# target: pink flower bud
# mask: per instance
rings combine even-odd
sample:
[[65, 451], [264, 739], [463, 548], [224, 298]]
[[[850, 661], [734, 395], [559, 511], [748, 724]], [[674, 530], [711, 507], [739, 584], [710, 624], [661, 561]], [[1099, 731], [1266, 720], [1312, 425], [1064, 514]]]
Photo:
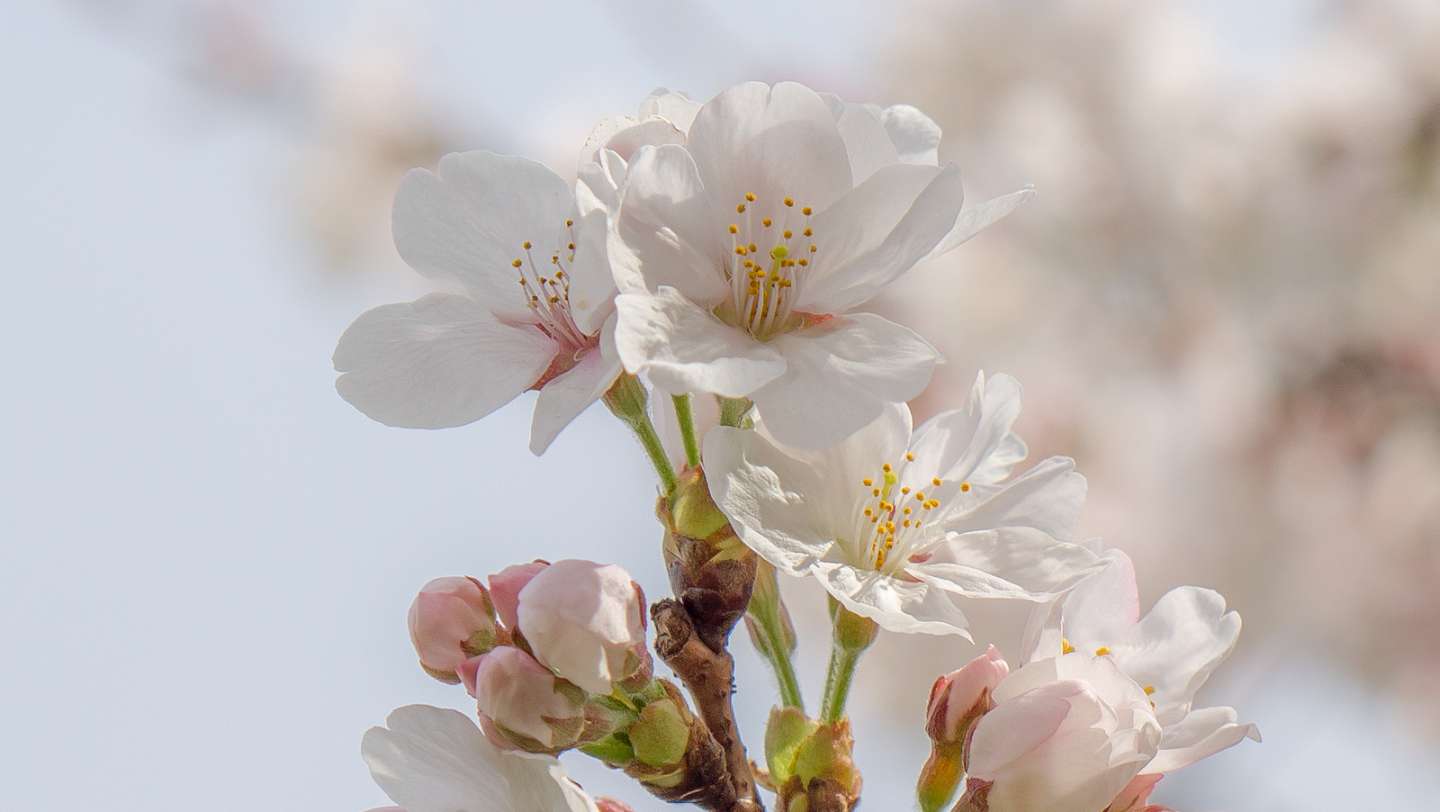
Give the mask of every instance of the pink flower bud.
[[598, 812], [633, 812], [633, 809], [628, 805], [616, 799], [605, 797], [600, 797], [595, 799]]
[[456, 670], [468, 658], [488, 651], [497, 644], [499, 635], [489, 597], [478, 581], [468, 577], [446, 577], [432, 580], [423, 587], [411, 605], [408, 618], [410, 635], [422, 665], [432, 676], [449, 683], [457, 683]]
[[985, 653], [975, 658], [960, 669], [939, 678], [932, 688], [927, 713], [926, 731], [935, 743], [952, 744], [961, 742], [972, 723], [994, 706], [990, 696], [999, 683], [1009, 674], [1009, 666], [992, 644]]
[[568, 560], [555, 563], [536, 575], [521, 591], [518, 609], [518, 627], [538, 659], [561, 676], [593, 694], [609, 695], [618, 682], [624, 687], [637, 689], [651, 678], [651, 661], [645, 645], [645, 609], [643, 593], [623, 568], [579, 560]]
[[463, 680], [476, 698], [479, 712], [509, 745], [533, 752], [557, 753], [577, 744], [585, 727], [585, 693], [575, 686], [559, 678], [521, 649], [506, 646], [467, 661], [460, 669]]
[[530, 563], [512, 565], [488, 577], [491, 598], [500, 619], [507, 628], [512, 630], [517, 627], [517, 609], [520, 592], [537, 574], [549, 566], [548, 562], [538, 560]]

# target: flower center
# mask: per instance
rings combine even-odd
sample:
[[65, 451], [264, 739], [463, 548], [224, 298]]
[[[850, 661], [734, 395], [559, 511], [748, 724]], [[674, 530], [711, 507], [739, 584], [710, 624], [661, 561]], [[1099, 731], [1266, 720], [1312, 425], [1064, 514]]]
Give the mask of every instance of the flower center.
[[569, 269], [575, 261], [576, 243], [573, 219], [566, 219], [561, 237], [549, 258], [549, 274], [543, 273], [539, 264], [535, 261], [533, 243], [527, 239], [521, 245], [523, 256], [515, 258], [511, 264], [517, 274], [522, 293], [535, 319], [535, 326], [573, 356], [594, 342], [575, 324], [569, 298], [571, 275]]
[[727, 226], [733, 249], [725, 270], [732, 289], [731, 310], [727, 320], [759, 339], [764, 340], [789, 327], [795, 302], [818, 247], [814, 241], [810, 206], [797, 207], [793, 197], [784, 197], [773, 212], [766, 212], [755, 194], [748, 192], [736, 207], [737, 221]]
[[[941, 501], [922, 491], [900, 484], [902, 473], [888, 462], [881, 466], [878, 477], [864, 477], [860, 484], [866, 489], [858, 503], [861, 509], [856, 518], [856, 537], [859, 541], [858, 557], [877, 571], [891, 572], [925, 543], [931, 535], [928, 530], [934, 526], [934, 511], [941, 506]], [[944, 484], [943, 479], [931, 478], [931, 485], [937, 489]], [[914, 454], [907, 452], [901, 466], [914, 461]]]

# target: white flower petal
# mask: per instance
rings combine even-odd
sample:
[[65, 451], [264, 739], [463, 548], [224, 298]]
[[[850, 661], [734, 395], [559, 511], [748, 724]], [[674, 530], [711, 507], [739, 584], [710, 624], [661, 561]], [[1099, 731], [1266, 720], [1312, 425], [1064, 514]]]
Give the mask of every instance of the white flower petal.
[[334, 355], [334, 368], [341, 373], [335, 385], [342, 397], [368, 416], [387, 425], [416, 428], [441, 428], [463, 425], [485, 416], [528, 389], [542, 374], [558, 350], [554, 342], [533, 327], [504, 325], [483, 307], [467, 297], [450, 294], [432, 294], [415, 301], [381, 306], [362, 314], [342, 335]]
[[771, 87], [757, 81], [733, 86], [702, 106], [689, 130], [689, 146], [705, 186], [721, 206], [731, 206], [741, 202], [745, 193], [754, 193], [770, 203], [786, 196], [822, 212], [853, 187], [845, 145], [828, 106], [815, 92], [797, 83], [783, 82]]
[[361, 752], [377, 784], [408, 812], [595, 812], [595, 803], [566, 777], [557, 760], [547, 756], [522, 755], [497, 749], [463, 713], [419, 704], [395, 709], [387, 719], [387, 727], [372, 727], [363, 738]]
[[642, 146], [685, 143], [685, 133], [670, 121], [656, 117], [606, 116], [600, 120], [586, 139], [582, 147], [579, 165], [583, 168], [587, 164], [596, 160], [604, 149], [612, 151], [628, 162]]
[[[531, 431], [530, 450], [537, 456], [542, 455], [562, 430], [589, 407], [603, 396], [622, 371], [621, 363], [612, 348], [609, 352], [597, 347], [586, 351], [576, 366], [548, 382], [540, 391], [536, 402]], [[604, 329], [613, 334], [613, 322]]]
[[717, 426], [706, 434], [702, 453], [710, 493], [742, 541], [777, 568], [792, 575], [803, 576], [834, 545], [834, 525], [847, 517], [836, 517], [826, 499], [825, 473], [804, 460], [794, 459], [755, 431]]
[[805, 312], [842, 313], [872, 298], [877, 292], [926, 257], [949, 232], [961, 210], [963, 191], [958, 168], [895, 164], [880, 169], [833, 206], [815, 214], [813, 229], [819, 250], [814, 259], [814, 275], [805, 279], [796, 307]]
[[937, 414], [918, 428], [911, 449], [918, 459], [927, 460], [927, 466], [943, 479], [969, 483], [973, 487], [993, 486], [1004, 480], [1027, 453], [1026, 445], [1011, 429], [1021, 410], [1021, 387], [1015, 379], [1007, 375], [997, 375], [987, 378], [982, 371], [976, 377], [966, 408]]
[[1051, 457], [1042, 461], [1016, 478], [1002, 483], [997, 490], [982, 496], [984, 501], [961, 510], [947, 511], [943, 521], [946, 529], [959, 533], [1003, 527], [1028, 527], [1040, 530], [1062, 541], [1072, 541], [1086, 494], [1086, 481], [1074, 468], [1074, 460], [1061, 457]]
[[933, 588], [927, 583], [910, 581], [866, 569], [861, 569], [840, 561], [827, 560], [818, 562], [811, 568], [830, 594], [850, 611], [871, 619], [888, 631], [899, 633], [952, 634], [971, 639], [966, 618], [955, 595]]
[[906, 163], [939, 165], [938, 151], [942, 136], [941, 128], [928, 116], [913, 106], [901, 104], [885, 108], [880, 114], [880, 120], [894, 146], [899, 160]]
[[870, 105], [846, 104], [837, 119], [836, 123], [847, 150], [853, 181], [857, 186], [881, 168], [899, 162], [899, 157], [895, 146], [882, 123], [879, 108]]
[[1095, 554], [1082, 546], [1057, 541], [1042, 531], [1024, 527], [1005, 527], [952, 536], [927, 552], [928, 557], [923, 562], [906, 565], [910, 572], [938, 588], [973, 597], [1042, 601], [1063, 593], [1103, 566]]
[[618, 213], [628, 167], [626, 161], [613, 151], [601, 149], [592, 161], [582, 163], [577, 172], [576, 201], [578, 212], [582, 217], [596, 211], [611, 215]]
[[594, 335], [613, 313], [613, 300], [617, 292], [610, 266], [607, 248], [608, 227], [605, 212], [593, 211], [577, 220], [573, 229], [575, 245], [574, 258], [566, 268], [569, 279], [568, 300], [572, 317], [577, 327], [586, 335]]
[[621, 359], [629, 371], [645, 373], [656, 387], [668, 393], [709, 392], [730, 397], [744, 397], [785, 372], [785, 362], [773, 346], [756, 341], [744, 332], [728, 326], [672, 288], [663, 286], [655, 293], [624, 293], [616, 299], [619, 318], [616, 333], [616, 344]]
[[926, 387], [939, 356], [933, 347], [912, 331], [873, 314], [853, 314], [832, 318], [813, 326], [777, 337], [769, 344], [784, 357], [785, 372], [751, 395], [768, 431], [782, 444], [803, 448], [821, 448], [832, 445], [876, 419], [889, 403], [902, 403], [915, 397]]
[[408, 172], [397, 190], [392, 216], [392, 228], [397, 250], [409, 265], [426, 276], [457, 281], [498, 314], [505, 316], [529, 316], [510, 261], [522, 255], [521, 243], [530, 240], [547, 256], [575, 202], [570, 186], [542, 164], [525, 159], [480, 151], [448, 154], [442, 158], [435, 174], [421, 168]]
[[702, 105], [682, 92], [669, 90], [663, 87], [653, 90], [641, 104], [639, 110], [641, 118], [653, 116], [666, 119], [682, 132], [688, 132], [696, 115]]
[[1035, 196], [1034, 188], [1029, 187], [965, 208], [960, 211], [952, 229], [934, 249], [931, 256], [943, 254], [957, 247], [970, 239], [986, 228], [1004, 218]]
[[1141, 772], [1148, 774], [1168, 773], [1183, 768], [1235, 745], [1247, 738], [1257, 742], [1261, 741], [1258, 727], [1250, 723], [1238, 723], [1235, 709], [1227, 707], [1213, 707], [1193, 711], [1181, 722], [1165, 727], [1158, 754]]
[[713, 306], [730, 294], [722, 265], [730, 247], [723, 239], [729, 221], [712, 209], [710, 199], [690, 153], [681, 147], [669, 145], [642, 149], [628, 167], [624, 193], [610, 243], [611, 260], [617, 283], [622, 291], [657, 290], [664, 285], [676, 288], [694, 301]]

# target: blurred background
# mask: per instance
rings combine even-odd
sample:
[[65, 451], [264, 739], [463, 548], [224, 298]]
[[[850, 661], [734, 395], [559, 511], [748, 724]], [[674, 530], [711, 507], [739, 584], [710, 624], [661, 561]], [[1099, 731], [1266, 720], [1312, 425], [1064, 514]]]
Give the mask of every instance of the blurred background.
[[[1012, 218], [900, 283], [877, 307], [929, 335], [950, 359], [915, 408], [929, 414], [963, 397], [978, 367], [1015, 374], [1027, 387], [1021, 428], [1033, 455], [1071, 454], [1091, 481], [1085, 528], [1135, 557], [1147, 603], [1183, 582], [1219, 588], [1246, 620], [1240, 647], [1201, 699], [1235, 706], [1266, 735], [1163, 781], [1154, 799], [1183, 811], [1435, 808], [1440, 786], [1440, 218], [1440, 5], [1433, 0], [1038, 0], [800, 4], [578, 0], [566, 3], [58, 0], [13, 5], [0, 32], [7, 190], [0, 200], [8, 258], [0, 430], [0, 699], [6, 724], [0, 759], [6, 810], [363, 809], [383, 803], [358, 756], [360, 734], [398, 704], [465, 705], [416, 669], [403, 617], [415, 589], [433, 575], [485, 574], [517, 559], [582, 557], [623, 562], [654, 595], [664, 590], [650, 472], [620, 424], [595, 408], [538, 461], [527, 453], [528, 401], [462, 430], [413, 433], [372, 424], [334, 395], [329, 357], [339, 333], [362, 310], [427, 290], [394, 254], [387, 222], [398, 176], [457, 148], [523, 153], [572, 175], [581, 141], [600, 115], [627, 112], [659, 84], [706, 98], [735, 81], [797, 79], [850, 100], [917, 104], [945, 127], [942, 158], [960, 162], [975, 201], [1032, 182], [1041, 194]], [[886, 638], [861, 666], [854, 705], [869, 808], [903, 809], [926, 749], [920, 721], [930, 680], [974, 654], [964, 642]], [[821, 596], [791, 583], [810, 697], [817, 697], [825, 647]], [[762, 665], [740, 641], [741, 716], [755, 744], [774, 691]], [[649, 810], [661, 806], [601, 767], [566, 757], [580, 782]]]

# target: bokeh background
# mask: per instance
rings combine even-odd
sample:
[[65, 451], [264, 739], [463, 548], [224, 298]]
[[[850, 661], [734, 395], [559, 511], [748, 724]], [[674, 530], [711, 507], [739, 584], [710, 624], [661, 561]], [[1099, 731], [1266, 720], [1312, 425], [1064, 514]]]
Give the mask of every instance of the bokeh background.
[[[416, 669], [403, 624], [412, 591], [433, 575], [485, 574], [519, 558], [575, 556], [622, 562], [656, 595], [664, 590], [650, 472], [623, 428], [599, 408], [585, 415], [541, 461], [527, 453], [528, 402], [465, 429], [426, 433], [387, 429], [360, 416], [333, 393], [329, 356], [338, 333], [362, 310], [426, 290], [396, 257], [387, 231], [390, 197], [401, 172], [459, 148], [525, 153], [571, 175], [582, 138], [600, 115], [629, 111], [658, 84], [707, 98], [734, 81], [797, 79], [852, 100], [917, 104], [946, 128], [942, 157], [961, 163], [974, 200], [1033, 182], [1041, 194], [1012, 218], [899, 284], [878, 306], [933, 338], [950, 360], [915, 408], [932, 413], [964, 394], [978, 367], [1015, 374], [1027, 387], [1021, 429], [1036, 455], [1069, 453], [1091, 480], [1085, 528], [1135, 556], [1147, 601], [1184, 582], [1220, 588], [1246, 619], [1240, 648], [1201, 698], [1238, 707], [1266, 736], [1164, 780], [1155, 799], [1187, 812], [1434, 808], [1440, 795], [1440, 103], [1440, 5], [1433, 0], [1069, 0], [775, 4], [764, 0], [378, 3], [52, 0], [11, 5], [0, 33], [6, 314], [0, 320], [4, 394], [0, 399], [0, 769], [6, 810], [365, 809], [383, 802], [358, 756], [359, 735], [400, 703], [462, 704], [463, 694], [432, 682]], [[862, 665], [854, 703], [869, 808], [904, 809], [925, 748], [920, 719], [929, 680], [973, 654], [963, 641], [885, 639]], [[790, 584], [812, 702], [825, 653], [820, 595]], [[767, 673], [740, 641], [741, 714], [754, 744], [773, 695]], [[658, 809], [620, 777], [579, 758], [566, 760], [587, 787]]]

